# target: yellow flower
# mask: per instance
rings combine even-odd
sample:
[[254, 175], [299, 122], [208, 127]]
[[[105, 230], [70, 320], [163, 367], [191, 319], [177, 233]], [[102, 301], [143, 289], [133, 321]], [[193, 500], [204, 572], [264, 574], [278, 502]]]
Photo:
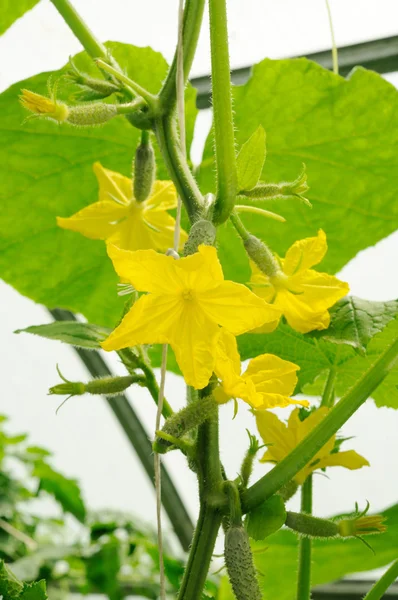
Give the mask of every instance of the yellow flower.
[[137, 291], [149, 292], [136, 302], [119, 325], [102, 344], [103, 349], [110, 351], [141, 344], [169, 343], [175, 352], [177, 361], [187, 383], [197, 389], [205, 387], [209, 381], [215, 365], [217, 344], [222, 326], [234, 335], [239, 335], [275, 318], [275, 310], [243, 285], [225, 280], [215, 247], [200, 246], [198, 252], [190, 256], [176, 260], [170, 256], [159, 254], [152, 250], [140, 250], [133, 253], [108, 244], [108, 253], [119, 276], [132, 284]]
[[214, 370], [216, 374], [222, 382], [222, 387], [216, 388], [215, 393], [216, 400], [221, 404], [233, 398], [240, 398], [257, 410], [263, 410], [267, 408], [285, 407], [291, 404], [297, 404], [308, 406], [308, 401], [297, 401], [290, 398], [294, 391], [297, 381], [296, 372], [300, 367], [271, 354], [263, 354], [251, 360], [246, 371], [241, 376], [241, 363], [235, 337], [223, 328], [218, 339], [217, 354]]
[[[321, 407], [301, 422], [299, 415], [299, 409], [295, 409], [290, 416], [287, 425], [278, 419], [276, 415], [268, 411], [256, 411], [255, 413], [258, 430], [265, 444], [269, 448], [260, 461], [277, 463], [287, 456], [318, 424], [327, 415], [329, 408]], [[294, 481], [300, 485], [314, 470], [332, 466], [341, 466], [353, 470], [369, 465], [368, 461], [353, 450], [333, 453], [336, 436], [333, 436], [319, 451], [313, 458], [310, 463], [295, 476]]]
[[322, 260], [327, 251], [326, 234], [320, 229], [317, 237], [309, 238], [295, 242], [288, 251], [284, 259], [279, 259], [282, 269], [276, 276], [269, 277], [265, 274], [252, 262], [251, 266], [252, 270], [251, 284], [255, 293], [280, 310], [292, 328], [302, 333], [306, 333], [310, 331], [326, 329], [330, 322], [329, 308], [348, 293], [349, 289], [348, 284], [339, 280], [335, 277], [324, 273], [318, 273], [310, 268]]
[[[57, 222], [60, 227], [78, 232], [92, 239], [102, 239], [125, 250], [152, 249], [164, 251], [173, 246], [175, 220], [167, 211], [177, 206], [177, 195], [173, 183], [169, 181], [155, 181], [151, 194], [144, 202], [137, 202], [133, 195], [133, 188], [131, 179], [120, 174], [106, 169], [99, 163], [94, 163], [94, 169], [99, 185], [99, 201], [84, 208], [69, 218], [57, 217]], [[181, 248], [187, 239], [187, 234], [182, 229], [180, 237]]]
[[48, 98], [26, 89], [22, 89], [22, 94], [19, 98], [22, 106], [37, 116], [42, 116], [54, 119], [59, 122], [63, 122], [67, 120], [69, 113], [68, 107], [64, 104], [56, 101], [55, 98]]

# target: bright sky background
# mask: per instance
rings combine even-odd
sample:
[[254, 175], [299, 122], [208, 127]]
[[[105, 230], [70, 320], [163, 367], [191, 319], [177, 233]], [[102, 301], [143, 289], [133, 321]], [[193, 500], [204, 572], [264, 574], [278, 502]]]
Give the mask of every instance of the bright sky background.
[[[153, 490], [118, 425], [102, 399], [90, 397], [74, 398], [55, 416], [56, 400], [46, 395], [48, 388], [57, 382], [56, 362], [68, 379], [87, 380], [85, 369], [69, 347], [25, 335], [15, 336], [12, 332], [18, 328], [51, 321], [46, 310], [21, 296], [8, 286], [1, 284], [2, 316], [0, 323], [2, 347], [6, 348], [1, 363], [3, 368], [1, 412], [10, 415], [10, 430], [30, 432], [32, 442], [45, 446], [54, 452], [54, 464], [65, 473], [80, 480], [88, 506], [92, 508], [115, 508], [133, 512], [154, 523], [155, 507]], [[375, 511], [398, 501], [398, 478], [387, 474], [395, 471], [398, 452], [398, 413], [390, 409], [377, 409], [370, 399], [343, 429], [343, 436], [356, 436], [348, 444], [369, 459], [372, 466], [353, 474], [339, 467], [328, 471], [328, 478], [318, 475], [315, 480], [315, 513], [325, 515], [352, 509], [356, 500], [363, 506], [368, 499]], [[330, 34], [324, 0], [228, 0], [232, 67], [246, 66], [265, 57], [278, 58], [330, 48]], [[80, 46], [48, 0], [44, 0], [13, 27], [0, 39], [0, 91], [15, 82], [39, 72], [58, 68], [68, 61], [68, 56], [80, 50]], [[116, 40], [141, 45], [150, 45], [171, 60], [176, 40], [177, 0], [130, 0], [75, 0], [74, 4], [101, 40]], [[336, 40], [342, 45], [398, 34], [398, 0], [331, 0]], [[367, 299], [384, 300], [398, 298], [398, 282], [396, 271], [398, 236], [394, 235], [362, 253], [343, 270], [341, 277], [350, 283], [352, 293]], [[245, 427], [253, 428], [253, 418], [241, 404], [238, 418], [232, 422], [232, 406], [222, 407], [221, 444], [224, 462], [230, 476], [234, 476], [247, 445]], [[166, 457], [166, 462], [194, 518], [197, 510], [196, 481], [176, 452]], [[135, 388], [128, 396], [151, 432], [155, 417], [154, 407], [145, 391]], [[209, 73], [209, 48], [207, 31], [201, 37], [193, 75]], [[182, 380], [170, 374], [167, 381], [167, 396], [174, 406], [183, 404], [184, 392]], [[196, 153], [200, 151], [209, 116], [202, 115], [202, 123], [197, 129]], [[117, 361], [112, 360], [114, 369], [122, 373]], [[260, 465], [255, 472], [259, 477], [265, 470]], [[298, 509], [297, 498], [289, 506]]]

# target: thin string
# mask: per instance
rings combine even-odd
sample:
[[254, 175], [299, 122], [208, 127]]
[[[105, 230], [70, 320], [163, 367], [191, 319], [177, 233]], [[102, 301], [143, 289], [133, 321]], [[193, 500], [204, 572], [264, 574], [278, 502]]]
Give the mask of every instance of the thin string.
[[337, 75], [339, 74], [338, 57], [338, 52], [335, 40], [333, 23], [329, 0], [325, 0], [328, 16], [330, 30], [332, 43], [332, 54], [333, 68], [333, 72]]
[[[176, 84], [177, 109], [180, 132], [180, 141], [181, 151], [186, 157], [184, 97], [183, 46], [183, 28], [184, 0], [179, 0], [178, 23], [177, 65]], [[162, 506], [161, 501], [161, 461], [159, 453], [155, 453], [154, 458], [154, 466], [156, 498], [157, 533], [159, 557], [160, 585], [160, 600], [166, 600], [166, 588], [163, 549], [163, 539], [161, 513]], [[167, 364], [168, 345], [164, 343], [162, 350], [161, 373], [155, 427], [155, 432], [160, 429], [161, 418], [163, 406]], [[174, 232], [173, 248], [175, 252], [178, 252], [180, 240], [181, 205], [181, 198], [178, 196], [177, 205], [177, 211]]]

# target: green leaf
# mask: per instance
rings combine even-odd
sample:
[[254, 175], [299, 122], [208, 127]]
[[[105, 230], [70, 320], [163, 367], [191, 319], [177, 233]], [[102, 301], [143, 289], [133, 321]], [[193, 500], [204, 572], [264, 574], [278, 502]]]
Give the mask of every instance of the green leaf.
[[0, 597], [2, 596], [4, 600], [17, 600], [21, 593], [23, 588], [23, 584], [19, 581], [11, 571], [5, 564], [3, 560], [0, 560]]
[[[398, 140], [398, 92], [393, 86], [376, 73], [358, 67], [347, 80], [304, 58], [289, 60], [264, 60], [253, 68], [252, 76], [247, 83], [234, 89], [234, 109], [237, 144], [244, 142], [248, 132], [254, 131], [261, 123], [267, 134], [267, 158], [261, 178], [268, 182], [292, 181], [305, 163], [307, 168], [309, 191], [308, 197], [313, 206], [312, 210], [295, 200], [255, 201], [256, 206], [274, 211], [287, 219], [287, 223], [273, 223], [271, 228], [268, 221], [247, 213], [242, 217], [245, 225], [253, 234], [265, 240], [281, 257], [294, 241], [310, 236], [314, 236], [319, 228], [324, 229], [328, 237], [329, 250], [322, 264], [322, 271], [337, 272], [361, 250], [374, 244], [394, 231], [398, 224], [398, 204], [396, 200], [398, 172], [390, 167], [396, 160]], [[250, 270], [243, 248], [229, 224], [219, 229], [218, 238], [220, 255], [226, 276], [245, 283], [249, 280]], [[215, 192], [212, 138], [209, 136], [199, 174], [203, 192]]]
[[245, 526], [250, 537], [255, 540], [264, 540], [265, 538], [279, 530], [284, 524], [286, 520], [286, 512], [284, 502], [280, 495], [276, 494], [267, 500], [247, 515], [245, 521]]
[[34, 334], [48, 339], [57, 340], [79, 347], [93, 349], [101, 349], [100, 342], [104, 340], [110, 333], [111, 329], [87, 323], [83, 323], [74, 321], [61, 321], [48, 324], [28, 327], [24, 329], [19, 329], [14, 332], [19, 333], [24, 332]]
[[352, 296], [347, 296], [338, 302], [330, 311], [331, 319], [330, 326], [325, 330], [311, 333], [315, 338], [321, 338], [336, 343], [347, 344], [359, 350], [364, 353], [368, 344], [372, 337], [378, 333], [392, 320], [398, 315], [398, 301], [396, 300], [385, 302], [377, 302], [365, 300]]
[[266, 134], [261, 124], [247, 141], [243, 145], [237, 157], [237, 168], [238, 184], [239, 190], [250, 190], [256, 186], [261, 175], [266, 155]]
[[[398, 318], [392, 320], [368, 342], [366, 355], [359, 355], [351, 345], [336, 344], [323, 339], [317, 339], [294, 331], [287, 325], [282, 323], [275, 332], [268, 334], [247, 334], [237, 339], [242, 360], [264, 353], [275, 354], [300, 366], [296, 393], [302, 392], [308, 395], [321, 395], [328, 375], [331, 369], [335, 372], [335, 391], [338, 397], [345, 394], [398, 336]], [[377, 406], [386, 406], [398, 409], [398, 366], [396, 366], [372, 394]]]
[[75, 480], [67, 478], [54, 470], [47, 464], [43, 462], [37, 462], [33, 472], [33, 476], [38, 477], [40, 481], [39, 486], [39, 491], [42, 490], [52, 495], [55, 499], [62, 507], [65, 512], [69, 512], [82, 522], [85, 522], [86, 510], [81, 495], [80, 488]]
[[[46, 85], [50, 74], [55, 81], [63, 70], [53, 73], [45, 73], [16, 84], [0, 95], [0, 176], [2, 183], [0, 193], [2, 208], [0, 215], [0, 268], [3, 278], [21, 293], [49, 307], [63, 307], [84, 315], [89, 322], [113, 327], [121, 315], [125, 300], [117, 296], [117, 276], [107, 255], [104, 242], [90, 240], [77, 233], [60, 229], [56, 223], [56, 216], [69, 216], [98, 199], [98, 187], [92, 168], [94, 162], [99, 161], [107, 168], [117, 171], [127, 176], [131, 175], [131, 162], [141, 134], [123, 117], [118, 117], [101, 127], [83, 128], [61, 125], [43, 120], [32, 120], [22, 124], [27, 115], [17, 100], [22, 87], [46, 94]], [[113, 42], [107, 44], [124, 71], [133, 79], [153, 92], [158, 91], [167, 71], [167, 64], [161, 55], [148, 48], [141, 48]], [[193, 88], [189, 87], [186, 98], [187, 134], [189, 145], [197, 112]], [[100, 73], [84, 52], [74, 58], [77, 68], [99, 78]], [[57, 89], [59, 98], [67, 101], [73, 88], [68, 87], [62, 79]], [[164, 165], [158, 156], [157, 178], [162, 179], [168, 178]]]
[[0, 0], [0, 36], [18, 19], [31, 9], [37, 4], [39, 0]]
[[24, 588], [19, 600], [47, 600], [46, 584], [45, 580], [41, 580], [30, 584], [25, 584]]
[[[387, 519], [387, 532], [379, 535], [374, 535], [367, 538], [375, 552], [374, 555], [359, 539], [313, 539], [313, 547], [311, 578], [314, 586], [332, 582], [352, 573], [366, 572], [386, 565], [396, 559], [396, 549], [398, 545], [398, 504], [383, 512]], [[281, 530], [266, 539], [267, 548], [264, 552], [264, 542], [253, 542], [254, 558], [256, 568], [264, 575], [258, 578], [265, 599], [290, 600], [296, 597], [297, 573], [298, 537], [289, 530]], [[219, 600], [235, 600], [226, 577], [221, 581]]]

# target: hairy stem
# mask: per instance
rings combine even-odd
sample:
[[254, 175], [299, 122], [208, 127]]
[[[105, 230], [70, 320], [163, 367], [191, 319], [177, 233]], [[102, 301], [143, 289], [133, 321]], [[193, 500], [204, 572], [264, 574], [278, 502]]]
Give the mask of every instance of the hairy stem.
[[207, 576], [223, 513], [212, 503], [215, 497], [220, 495], [221, 489], [223, 483], [219, 453], [218, 424], [218, 415], [208, 420], [198, 428], [198, 433], [196, 453], [196, 460], [198, 472], [200, 503], [200, 513], [180, 591], [177, 600], [201, 600], [204, 586]]
[[[186, 0], [184, 11], [183, 32], [183, 58], [184, 80], [186, 82], [188, 78], [195, 53], [202, 23], [205, 0]], [[164, 114], [171, 114], [175, 108], [176, 102], [176, 85], [178, 54], [177, 49], [171, 66], [159, 95], [160, 103]]]
[[203, 198], [196, 182], [180, 149], [176, 128], [174, 120], [170, 115], [156, 120], [155, 125], [155, 131], [160, 149], [169, 174], [175, 185], [178, 193], [182, 200], [192, 223], [200, 217], [203, 211]]
[[384, 596], [384, 594], [387, 590], [398, 577], [398, 560], [396, 560], [383, 575], [379, 581], [375, 584], [367, 594], [363, 600], [381, 600]]
[[[301, 536], [299, 543], [299, 563], [297, 587], [297, 600], [310, 600], [311, 596], [311, 563], [312, 541], [310, 537], [305, 537]], [[312, 474], [305, 481], [302, 487], [301, 494], [301, 512], [311, 515], [312, 511]]]
[[277, 464], [272, 470], [253, 485], [243, 494], [243, 508], [244, 512], [251, 510], [268, 498], [294, 477], [359, 408], [380, 384], [396, 364], [398, 359], [398, 340], [395, 340], [376, 362], [368, 370], [350, 391], [344, 395], [334, 408], [328, 414], [287, 457]]
[[214, 222], [218, 224], [223, 223], [229, 216], [235, 204], [237, 192], [237, 177], [234, 130], [233, 119], [228, 40], [226, 0], [209, 0], [210, 28], [212, 81], [212, 96], [214, 123], [215, 147], [217, 174], [217, 196], [214, 211]]

